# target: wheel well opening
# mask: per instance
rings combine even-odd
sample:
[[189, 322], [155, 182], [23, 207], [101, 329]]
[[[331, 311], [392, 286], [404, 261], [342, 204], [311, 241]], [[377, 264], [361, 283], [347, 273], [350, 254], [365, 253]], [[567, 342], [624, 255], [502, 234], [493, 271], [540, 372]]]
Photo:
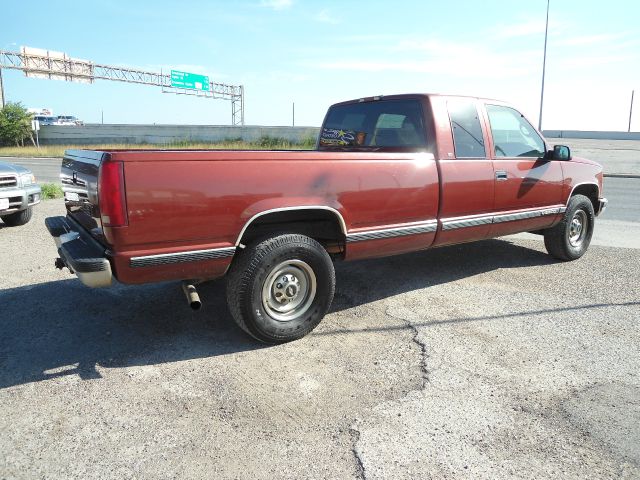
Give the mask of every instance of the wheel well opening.
[[265, 214], [255, 219], [247, 228], [242, 235], [240, 243], [245, 245], [259, 238], [281, 233], [298, 233], [314, 239], [323, 245], [330, 254], [344, 254], [345, 238], [339, 219], [336, 214], [329, 210], [299, 209]]
[[585, 184], [577, 186], [573, 191], [572, 196], [580, 194], [585, 196], [590, 199], [594, 209], [597, 213], [598, 207], [598, 187], [594, 184]]

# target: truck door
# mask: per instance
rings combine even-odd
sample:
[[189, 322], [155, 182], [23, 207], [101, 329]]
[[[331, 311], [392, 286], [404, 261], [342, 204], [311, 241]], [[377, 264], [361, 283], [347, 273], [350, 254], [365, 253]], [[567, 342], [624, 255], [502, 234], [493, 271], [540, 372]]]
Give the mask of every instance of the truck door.
[[486, 121], [491, 133], [491, 144], [495, 179], [494, 216], [489, 235], [493, 237], [519, 232], [536, 230], [550, 226], [556, 217], [558, 207], [562, 205], [563, 172], [559, 162], [542, 159], [546, 150], [544, 140], [522, 114], [509, 106], [496, 104], [486, 104]]
[[438, 126], [440, 146], [441, 201], [439, 215], [441, 226], [434, 244], [443, 245], [483, 239], [488, 237], [491, 225], [494, 199], [494, 177], [492, 161], [487, 154], [488, 150], [487, 145], [488, 133], [482, 129], [482, 117], [477, 100], [472, 98], [458, 98], [432, 97], [433, 118], [438, 119]]

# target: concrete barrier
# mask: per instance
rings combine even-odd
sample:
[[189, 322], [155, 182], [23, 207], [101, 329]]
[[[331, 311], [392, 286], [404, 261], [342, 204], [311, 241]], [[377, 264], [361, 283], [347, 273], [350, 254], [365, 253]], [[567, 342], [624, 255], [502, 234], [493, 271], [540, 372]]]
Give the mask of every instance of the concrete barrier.
[[157, 144], [164, 144], [181, 141], [200, 142], [217, 142], [240, 139], [249, 142], [257, 141], [262, 137], [282, 138], [294, 143], [300, 143], [311, 137], [315, 139], [319, 131], [318, 127], [280, 127], [258, 126], [222, 126], [200, 125], [147, 125], [125, 124], [87, 124], [82, 126], [58, 126], [54, 125], [42, 126], [39, 134], [40, 144], [76, 144], [80, 145], [117, 143], [140, 144], [146, 143]]
[[640, 132], [630, 132], [608, 131], [585, 131], [563, 130], [544, 130], [543, 135], [548, 138], [558, 138], [581, 139], [612, 140], [640, 140]]

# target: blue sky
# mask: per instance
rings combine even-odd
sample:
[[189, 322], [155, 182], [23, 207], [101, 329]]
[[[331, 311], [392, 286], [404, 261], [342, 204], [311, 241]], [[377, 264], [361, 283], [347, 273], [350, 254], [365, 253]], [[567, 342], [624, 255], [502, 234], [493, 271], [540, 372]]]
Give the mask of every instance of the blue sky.
[[[510, 100], [537, 124], [544, 36], [546, 0], [426, 1], [338, 1], [284, 0], [223, 1], [103, 0], [99, 2], [54, 1], [29, 1], [28, 14], [21, 2], [4, 0], [0, 13], [0, 49], [17, 50], [21, 45], [64, 52], [73, 57], [158, 71], [174, 69], [209, 75], [213, 80], [246, 86], [246, 124], [291, 125], [293, 101], [296, 105], [296, 125], [320, 125], [327, 106], [338, 101], [372, 95], [417, 92], [458, 93]], [[551, 0], [550, 23], [543, 128], [627, 130], [631, 90], [635, 88], [637, 101], [632, 129], [640, 131], [640, 2], [616, 0], [603, 1]], [[92, 85], [27, 78], [20, 72], [4, 70], [5, 94], [9, 100], [20, 101], [28, 107], [51, 107], [55, 114], [73, 114], [89, 122], [99, 122], [103, 110], [105, 123], [159, 123], [230, 124], [230, 102], [164, 94], [158, 88], [98, 80]]]

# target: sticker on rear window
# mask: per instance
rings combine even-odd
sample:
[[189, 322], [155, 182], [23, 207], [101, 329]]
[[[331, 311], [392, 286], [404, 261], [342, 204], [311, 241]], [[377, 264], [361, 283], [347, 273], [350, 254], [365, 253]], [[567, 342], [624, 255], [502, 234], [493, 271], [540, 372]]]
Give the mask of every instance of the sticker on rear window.
[[350, 130], [324, 128], [320, 136], [320, 146], [345, 146], [362, 145], [364, 142], [365, 132], [357, 132]]

